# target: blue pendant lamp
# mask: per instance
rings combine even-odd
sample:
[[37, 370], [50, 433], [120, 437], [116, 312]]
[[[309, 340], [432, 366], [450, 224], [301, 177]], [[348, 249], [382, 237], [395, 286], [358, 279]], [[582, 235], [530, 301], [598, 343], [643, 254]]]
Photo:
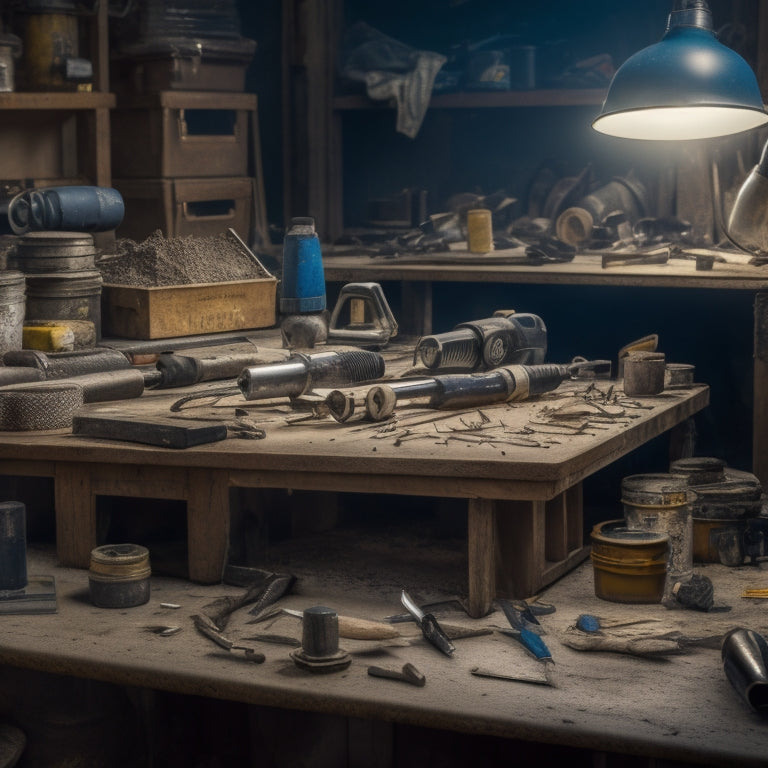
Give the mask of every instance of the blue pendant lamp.
[[634, 54], [618, 70], [614, 76], [600, 114], [591, 124], [598, 132], [623, 138], [653, 140], [703, 139], [742, 132], [768, 123], [768, 119], [755, 75], [745, 60], [733, 50], [719, 42], [714, 34], [710, 9], [703, 0], [688, 1], [685, 8], [670, 12], [666, 31], [661, 41]]

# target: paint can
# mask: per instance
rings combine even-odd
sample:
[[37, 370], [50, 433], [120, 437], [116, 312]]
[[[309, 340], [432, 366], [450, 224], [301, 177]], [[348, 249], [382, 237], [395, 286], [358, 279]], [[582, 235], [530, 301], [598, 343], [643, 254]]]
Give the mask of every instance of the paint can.
[[0, 355], [6, 352], [19, 350], [22, 348], [23, 328], [26, 306], [25, 301], [26, 281], [23, 272], [12, 270], [0, 271]]
[[669, 538], [666, 534], [629, 529], [623, 519], [603, 522], [596, 525], [591, 532], [591, 560], [593, 565], [595, 594], [598, 598], [614, 602], [627, 603], [659, 603], [664, 595], [668, 564]]
[[493, 250], [492, 214], [490, 210], [484, 209], [472, 209], [467, 212], [467, 231], [468, 251], [475, 253], [486, 253]]
[[670, 464], [670, 473], [683, 475], [694, 492], [694, 497], [689, 500], [693, 524], [693, 562], [722, 563], [729, 565], [743, 565], [742, 547], [733, 547], [732, 542], [743, 542], [751, 520], [761, 515], [763, 502], [762, 486], [758, 478], [751, 473], [727, 467], [722, 460], [711, 457], [695, 457], [677, 460]]
[[28, 585], [26, 554], [26, 508], [23, 503], [16, 501], [0, 502], [0, 593], [4, 591], [20, 590]]
[[27, 274], [47, 274], [63, 272], [75, 272], [95, 269], [96, 250], [93, 237], [91, 234], [65, 231], [28, 232], [20, 238], [9, 260], [13, 267]]
[[89, 577], [89, 589], [91, 601], [95, 606], [105, 608], [124, 608], [137, 606], [147, 603], [150, 597], [150, 581], [151, 571], [149, 559], [149, 551], [143, 546], [127, 543], [100, 546], [91, 551]]
[[693, 575], [693, 527], [691, 509], [688, 502], [694, 497], [685, 478], [672, 474], [659, 473], [627, 476], [622, 481], [622, 502], [626, 524], [629, 529], [647, 531], [668, 536], [670, 545], [668, 576], [664, 600], [674, 600], [672, 589], [676, 583], [689, 581]]
[[58, 320], [87, 320], [93, 322], [96, 330], [97, 338], [101, 339], [101, 296], [103, 280], [100, 271], [96, 269], [71, 272], [64, 272], [41, 274], [28, 274], [26, 280], [26, 317], [31, 319]]

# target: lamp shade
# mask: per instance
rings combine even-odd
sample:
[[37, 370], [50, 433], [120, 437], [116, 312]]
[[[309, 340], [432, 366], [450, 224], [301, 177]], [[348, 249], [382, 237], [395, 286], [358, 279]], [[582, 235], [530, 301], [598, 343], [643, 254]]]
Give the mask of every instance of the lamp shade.
[[616, 71], [600, 114], [593, 122], [593, 127], [603, 133], [624, 138], [653, 140], [700, 139], [737, 133], [763, 125], [768, 121], [755, 75], [745, 60], [736, 52], [718, 41], [713, 31], [709, 8], [694, 8], [670, 13], [667, 30], [661, 41], [634, 54]]

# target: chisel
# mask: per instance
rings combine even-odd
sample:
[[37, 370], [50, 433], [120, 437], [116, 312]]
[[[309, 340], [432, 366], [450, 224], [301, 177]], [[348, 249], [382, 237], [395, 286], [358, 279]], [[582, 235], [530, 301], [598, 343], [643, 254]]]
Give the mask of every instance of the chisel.
[[452, 656], [455, 650], [455, 646], [432, 614], [425, 614], [412, 599], [404, 589], [401, 594], [401, 602], [414, 618], [421, 629], [424, 636], [430, 643], [447, 656]]

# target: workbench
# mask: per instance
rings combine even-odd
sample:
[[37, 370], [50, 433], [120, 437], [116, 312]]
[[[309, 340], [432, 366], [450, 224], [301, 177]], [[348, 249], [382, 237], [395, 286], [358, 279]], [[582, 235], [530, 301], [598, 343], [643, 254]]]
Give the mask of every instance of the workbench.
[[[768, 400], [765, 396], [768, 384], [768, 266], [754, 266], [747, 263], [714, 263], [711, 269], [697, 269], [695, 259], [670, 258], [665, 264], [628, 264], [603, 268], [601, 254], [579, 254], [567, 263], [521, 264], [520, 250], [475, 254], [460, 250], [441, 253], [413, 254], [404, 253], [394, 256], [377, 256], [361, 255], [361, 249], [353, 246], [326, 248], [323, 258], [326, 280], [330, 282], [396, 281], [401, 284], [403, 312], [398, 319], [404, 331], [418, 335], [433, 333], [433, 284], [438, 283], [462, 283], [477, 287], [488, 284], [563, 286], [602, 286], [618, 289], [636, 288], [671, 289], [690, 292], [697, 289], [742, 292], [754, 305], [753, 343], [754, 347], [752, 437], [752, 471], [764, 484], [768, 483]], [[724, 325], [731, 333], [739, 333], [727, 321]], [[711, 309], [705, 303], [701, 312], [707, 312]], [[528, 304], [524, 311], [537, 311]], [[697, 333], [692, 323], [691, 334]], [[671, 302], [675, 294], [668, 295]]]
[[[695, 567], [697, 572], [713, 580], [716, 608], [709, 612], [670, 610], [660, 605], [624, 605], [595, 598], [591, 563], [586, 562], [540, 594], [538, 602], [552, 605], [556, 612], [539, 617], [554, 663], [550, 670], [556, 687], [472, 675], [475, 666], [509, 674], [537, 674], [539, 663], [518, 642], [496, 631], [508, 625], [500, 609], [480, 619], [469, 619], [460, 609], [437, 610], [439, 621], [469, 628], [491, 628], [494, 633], [455, 641], [456, 651], [449, 659], [424, 642], [414, 623], [396, 624], [403, 637], [389, 642], [339, 639], [339, 646], [353, 657], [348, 670], [319, 676], [299, 669], [290, 658], [291, 646], [246, 639], [262, 632], [302, 639], [300, 619], [284, 614], [254, 625], [247, 606], [234, 612], [224, 633], [239, 644], [252, 647], [266, 657], [262, 664], [246, 662], [242, 651], [222, 649], [196, 631], [190, 616], [207, 611], [217, 598], [242, 595], [245, 589], [222, 585], [203, 586], [170, 577], [152, 576], [150, 601], [144, 605], [120, 610], [94, 608], [89, 602], [87, 571], [59, 566], [55, 553], [34, 547], [28, 550], [28, 573], [55, 576], [59, 613], [43, 615], [4, 615], [0, 637], [0, 664], [149, 690], [173, 692], [252, 705], [252, 725], [260, 726], [256, 755], [278, 750], [284, 755], [274, 765], [296, 765], [308, 743], [322, 755], [323, 738], [308, 729], [307, 712], [344, 719], [350, 726], [343, 733], [368, 738], [368, 762], [340, 756], [333, 764], [372, 765], [390, 766], [393, 733], [403, 725], [507, 739], [511, 744], [504, 763], [520, 753], [520, 741], [554, 745], [649, 758], [631, 765], [658, 765], [653, 759], [716, 766], [765, 766], [768, 749], [767, 721], [747, 707], [725, 676], [717, 647], [699, 647], [655, 661], [624, 654], [576, 651], [563, 643], [580, 613], [591, 613], [609, 621], [645, 621], [618, 631], [641, 634], [679, 631], [689, 636], [715, 637], [739, 625], [765, 632], [764, 601], [740, 598], [745, 587], [765, 586], [768, 574], [764, 566], [730, 568], [718, 564]], [[334, 568], [304, 573], [277, 605], [300, 610], [323, 604], [346, 616], [380, 620], [403, 611], [397, 589], [351, 587], [344, 575]], [[422, 688], [366, 675], [370, 663], [397, 670], [409, 661], [427, 678]], [[431, 764], [461, 765], [447, 736], [432, 742]], [[294, 729], [269, 731], [275, 710], [300, 716]], [[150, 629], [178, 627], [177, 633], [162, 637]], [[322, 719], [328, 738], [337, 721]]]
[[[554, 391], [530, 400], [448, 412], [400, 405], [389, 422], [337, 422], [331, 417], [298, 420], [288, 401], [246, 401], [233, 384], [234, 396], [201, 400], [172, 414], [169, 406], [191, 392], [219, 391], [222, 381], [172, 390], [146, 390], [139, 399], [86, 405], [83, 411], [147, 420], [178, 417], [199, 419], [201, 423], [235, 423], [238, 408], [266, 433], [262, 440], [233, 438], [184, 449], [162, 448], [117, 440], [87, 438], [64, 431], [0, 434], [0, 475], [54, 477], [57, 552], [62, 565], [89, 568], [91, 550], [99, 544], [98, 496], [183, 500], [186, 504], [188, 577], [194, 581], [211, 585], [221, 580], [229, 545], [230, 488], [278, 489], [465, 499], [467, 503], [467, 592], [472, 616], [483, 616], [496, 594], [527, 597], [566, 573], [585, 558], [582, 480], [689, 418], [708, 405], [709, 388], [703, 383], [641, 399], [625, 398], [617, 382], [590, 378], [566, 381]], [[575, 407], [590, 413], [564, 425], [557, 415]], [[397, 371], [396, 347], [384, 353], [388, 371]], [[400, 348], [399, 363], [413, 358], [411, 345]], [[274, 331], [263, 331], [260, 337], [274, 340]]]

